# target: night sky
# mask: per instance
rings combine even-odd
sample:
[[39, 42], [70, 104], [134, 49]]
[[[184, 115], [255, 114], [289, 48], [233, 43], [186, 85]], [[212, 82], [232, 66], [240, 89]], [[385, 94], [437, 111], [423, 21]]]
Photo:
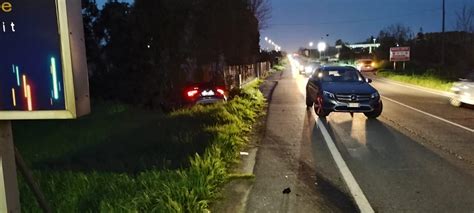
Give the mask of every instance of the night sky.
[[[410, 27], [414, 33], [419, 32], [420, 26], [426, 32], [432, 32], [441, 31], [441, 4], [442, 0], [270, 0], [272, 7], [272, 17], [269, 28], [261, 32], [262, 41], [266, 35], [280, 45], [283, 49], [292, 51], [301, 46], [307, 46], [309, 41], [319, 41], [323, 35], [326, 41], [332, 45], [337, 39], [341, 39], [347, 42], [360, 42], [371, 36], [377, 36], [378, 32], [385, 27], [392, 24], [400, 23]], [[456, 12], [460, 10], [464, 4], [469, 5], [474, 5], [474, 0], [446, 0], [446, 30], [454, 30], [456, 23]], [[265, 42], [261, 42], [262, 48], [269, 47]], [[99, 0], [98, 2], [105, 2], [105, 0]], [[325, 36], [329, 33], [329, 37]]]

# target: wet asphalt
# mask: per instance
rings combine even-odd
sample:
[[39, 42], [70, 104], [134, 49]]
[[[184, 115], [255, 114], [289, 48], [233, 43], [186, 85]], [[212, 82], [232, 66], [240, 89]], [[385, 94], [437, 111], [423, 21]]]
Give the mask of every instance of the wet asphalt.
[[[384, 113], [376, 120], [369, 120], [362, 114], [356, 114], [352, 117], [345, 113], [333, 113], [323, 121], [338, 149], [365, 195], [376, 212], [474, 212], [474, 133], [416, 111], [384, 98]], [[254, 171], [255, 181], [246, 201], [246, 212], [357, 212], [358, 210], [335, 164], [319, 129], [316, 125], [316, 117], [312, 109], [307, 110], [304, 103], [306, 78], [288, 69], [277, 79], [278, 83], [273, 92], [268, 110], [266, 125], [263, 141], [259, 144]], [[472, 129], [474, 125], [474, 110], [467, 108], [454, 108], [448, 105], [446, 97], [411, 89], [379, 80], [373, 75], [374, 81], [372, 85], [385, 97]], [[283, 193], [288, 187], [292, 192]]]

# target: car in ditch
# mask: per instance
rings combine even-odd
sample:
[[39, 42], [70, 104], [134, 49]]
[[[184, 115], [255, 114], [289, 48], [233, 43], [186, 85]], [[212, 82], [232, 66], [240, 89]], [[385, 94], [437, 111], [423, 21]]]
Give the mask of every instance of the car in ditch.
[[381, 115], [383, 108], [383, 103], [377, 90], [369, 84], [373, 81], [370, 79], [366, 79], [356, 68], [349, 66], [323, 66], [316, 70], [308, 81], [306, 88], [306, 104], [308, 108], [313, 107], [316, 113], [319, 117], [326, 117], [332, 112], [364, 113], [367, 118], [376, 118]]
[[468, 74], [465, 78], [460, 78], [459, 81], [454, 83], [452, 88], [451, 89], [454, 95], [450, 98], [450, 104], [454, 106], [459, 107], [463, 104], [474, 105], [474, 72]]
[[185, 105], [191, 106], [198, 104], [211, 104], [219, 102], [226, 102], [228, 98], [226, 90], [224, 86], [217, 86], [211, 83], [199, 83], [197, 84], [193, 84], [185, 87], [184, 92]]

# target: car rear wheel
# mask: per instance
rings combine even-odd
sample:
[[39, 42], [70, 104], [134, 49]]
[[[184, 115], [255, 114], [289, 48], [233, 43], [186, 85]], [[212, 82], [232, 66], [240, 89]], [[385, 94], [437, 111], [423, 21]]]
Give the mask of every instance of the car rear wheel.
[[330, 112], [329, 112], [325, 110], [324, 111], [323, 105], [323, 101], [321, 97], [317, 97], [316, 102], [315, 104], [314, 102], [314, 108], [315, 112], [319, 117], [323, 118], [329, 115]]
[[459, 107], [462, 105], [462, 102], [455, 98], [450, 98], [450, 103], [452, 106]]
[[383, 104], [381, 101], [380, 104], [378, 108], [371, 112], [368, 112], [364, 113], [366, 117], [370, 119], [374, 119], [380, 116], [383, 110]]

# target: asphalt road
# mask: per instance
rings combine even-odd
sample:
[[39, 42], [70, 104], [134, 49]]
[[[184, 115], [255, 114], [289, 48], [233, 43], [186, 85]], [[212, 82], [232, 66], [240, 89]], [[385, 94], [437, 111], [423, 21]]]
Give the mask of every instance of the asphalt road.
[[[373, 86], [382, 94], [384, 105], [384, 113], [376, 120], [368, 120], [361, 114], [356, 114], [352, 117], [344, 113], [333, 113], [324, 120], [318, 120], [312, 110], [306, 110], [304, 100], [306, 79], [289, 69], [284, 72], [274, 92], [269, 107], [265, 137], [259, 148], [254, 172], [256, 177], [254, 185], [247, 199], [247, 212], [354, 212], [358, 209], [349, 188], [335, 163], [319, 125], [324, 125], [355, 180], [375, 212], [474, 212], [474, 124], [474, 109], [456, 108], [449, 106], [446, 97], [374, 78]], [[281, 192], [288, 187], [292, 190], [288, 195]]]

